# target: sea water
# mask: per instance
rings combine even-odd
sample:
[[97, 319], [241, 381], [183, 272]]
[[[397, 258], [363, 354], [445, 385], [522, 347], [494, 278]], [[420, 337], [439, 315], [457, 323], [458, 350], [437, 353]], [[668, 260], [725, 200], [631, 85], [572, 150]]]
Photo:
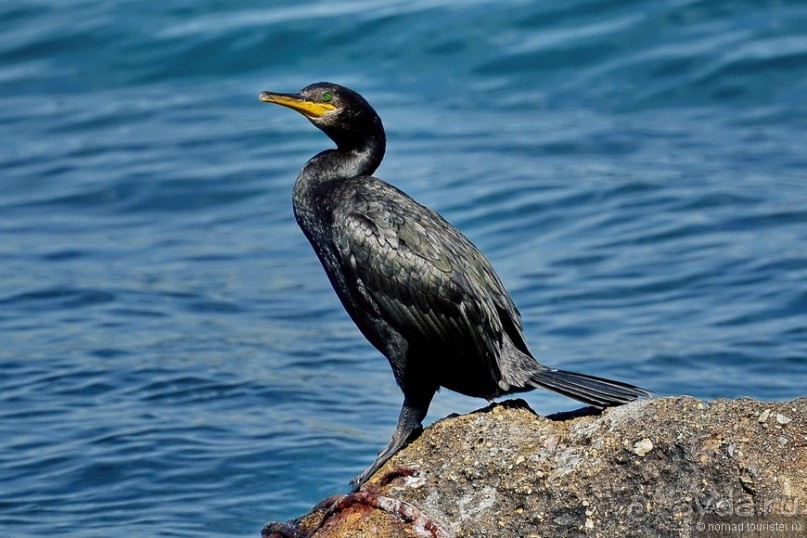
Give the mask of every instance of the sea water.
[[[298, 114], [257, 101], [260, 90], [291, 92], [318, 80], [353, 86], [377, 108], [388, 130], [388, 152], [378, 174], [444, 215], [487, 253], [520, 309], [531, 348], [545, 364], [633, 382], [663, 395], [787, 400], [805, 394], [807, 357], [807, 5], [803, 1], [647, 0], [454, 2], [435, 0], [376, 2], [65, 1], [19, 0], [0, 4], [0, 437], [0, 533], [4, 536], [257, 536], [264, 521], [297, 516], [322, 498], [342, 491], [388, 441], [402, 400], [385, 360], [364, 340], [340, 306], [314, 254], [294, 222], [290, 200], [293, 181], [306, 159], [332, 143]], [[485, 406], [485, 402], [442, 391], [435, 400], [427, 421]], [[539, 414], [575, 409], [579, 403], [538, 390], [524, 396]]]

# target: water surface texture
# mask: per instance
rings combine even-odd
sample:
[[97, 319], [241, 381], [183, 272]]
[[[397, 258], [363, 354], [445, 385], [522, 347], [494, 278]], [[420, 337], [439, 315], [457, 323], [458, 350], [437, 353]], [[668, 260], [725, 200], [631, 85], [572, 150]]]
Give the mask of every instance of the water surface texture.
[[[805, 394], [807, 360], [807, 6], [803, 1], [651, 0], [452, 2], [436, 0], [378, 2], [281, 1], [272, 3], [207, 1], [132, 2], [17, 0], [0, 4], [0, 465], [0, 533], [4, 536], [257, 536], [264, 521], [296, 516], [325, 496], [346, 491], [348, 480], [368, 465], [392, 432], [401, 399], [385, 360], [367, 344], [346, 316], [291, 214], [291, 185], [307, 157], [331, 145], [325, 136], [292, 111], [257, 102], [260, 90], [294, 91], [314, 81], [331, 80], [356, 88], [375, 105], [389, 130], [388, 154], [378, 173], [459, 226], [490, 257], [522, 312], [533, 351], [548, 364], [642, 384], [660, 394], [787, 400]], [[427, 420], [482, 407], [485, 402], [442, 391]], [[524, 397], [541, 414], [574, 409], [576, 402], [536, 391]]]

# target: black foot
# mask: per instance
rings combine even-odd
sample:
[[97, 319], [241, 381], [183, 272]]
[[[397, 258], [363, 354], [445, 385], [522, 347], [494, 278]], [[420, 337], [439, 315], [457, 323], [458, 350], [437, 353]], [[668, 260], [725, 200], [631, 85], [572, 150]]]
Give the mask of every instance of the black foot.
[[377, 457], [373, 464], [359, 475], [350, 481], [352, 488], [352, 492], [358, 491], [383, 465], [399, 451], [421, 435], [423, 428], [419, 423], [417, 426], [408, 431], [403, 435], [397, 430], [390, 443]]

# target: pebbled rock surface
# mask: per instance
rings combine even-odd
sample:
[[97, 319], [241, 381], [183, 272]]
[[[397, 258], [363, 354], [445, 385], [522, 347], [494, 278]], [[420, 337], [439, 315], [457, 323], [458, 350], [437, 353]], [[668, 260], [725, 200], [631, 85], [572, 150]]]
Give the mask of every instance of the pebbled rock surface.
[[762, 402], [749, 399], [706, 401], [684, 396], [643, 400], [595, 414], [587, 409], [545, 417], [538, 416], [520, 399], [494, 404], [470, 414], [445, 418], [428, 427], [421, 436], [386, 464], [358, 493], [326, 499], [296, 521], [266, 524], [263, 537], [552, 537], [601, 536], [606, 537], [773, 536], [768, 534], [730, 533], [725, 529], [762, 529], [764, 524], [778, 524], [776, 537], [807, 536], [807, 397], [788, 402]]

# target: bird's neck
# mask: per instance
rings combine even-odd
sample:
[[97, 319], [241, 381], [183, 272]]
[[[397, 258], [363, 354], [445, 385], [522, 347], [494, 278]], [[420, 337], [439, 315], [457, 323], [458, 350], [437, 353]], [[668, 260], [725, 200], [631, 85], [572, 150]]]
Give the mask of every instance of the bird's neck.
[[386, 138], [382, 122], [376, 113], [364, 117], [361, 121], [355, 124], [334, 124], [316, 125], [336, 143], [336, 149], [324, 151], [309, 159], [299, 177], [308, 181], [321, 183], [336, 180], [342, 180], [363, 175], [372, 175], [380, 164], [385, 154]]
[[324, 151], [314, 156], [308, 161], [299, 175], [295, 184], [295, 202], [299, 196], [311, 197], [314, 193], [329, 190], [328, 185], [334, 182], [340, 182], [353, 177], [373, 174], [382, 161], [385, 151], [385, 138], [382, 130], [378, 133], [365, 133], [360, 137], [340, 137], [332, 136], [337, 142], [337, 148]]
[[326, 150], [311, 158], [300, 173], [294, 186], [293, 205], [298, 222], [310, 239], [322, 230], [334, 209], [334, 196], [342, 183], [354, 177], [372, 175], [380, 164], [385, 154], [386, 138], [382, 123], [376, 113], [364, 117], [363, 121], [350, 123], [314, 124], [336, 143], [336, 149]]
[[371, 148], [363, 147], [345, 151], [337, 149], [323, 151], [309, 160], [301, 172], [298, 180], [314, 183], [323, 183], [342, 180], [363, 175], [372, 175], [380, 163], [383, 153], [379, 154]]
[[310, 159], [300, 173], [295, 183], [293, 196], [294, 210], [300, 224], [304, 229], [315, 225], [315, 221], [326, 213], [324, 205], [328, 205], [331, 195], [338, 185], [348, 179], [359, 176], [372, 175], [380, 164], [385, 152], [385, 141], [382, 137], [365, 137], [360, 144], [349, 146], [341, 143], [337, 149], [323, 151]]

